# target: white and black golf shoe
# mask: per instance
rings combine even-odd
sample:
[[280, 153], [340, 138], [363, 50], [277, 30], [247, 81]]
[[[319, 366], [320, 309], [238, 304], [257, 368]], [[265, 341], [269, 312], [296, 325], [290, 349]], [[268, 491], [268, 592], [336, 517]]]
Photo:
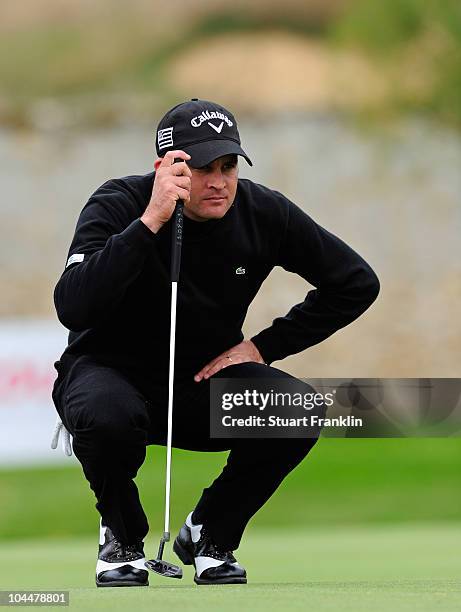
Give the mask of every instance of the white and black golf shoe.
[[194, 525], [191, 520], [192, 513], [190, 513], [174, 542], [173, 550], [185, 565], [194, 565], [195, 569], [194, 582], [199, 585], [206, 584], [245, 584], [247, 580], [245, 569], [239, 565], [231, 551], [220, 550], [214, 543], [203, 525]]
[[145, 558], [142, 542], [128, 545], [124, 545], [117, 540], [109, 527], [105, 526], [100, 523], [100, 534], [98, 559], [96, 567], [96, 584], [98, 587], [137, 586], [148, 586], [148, 571], [145, 566]]

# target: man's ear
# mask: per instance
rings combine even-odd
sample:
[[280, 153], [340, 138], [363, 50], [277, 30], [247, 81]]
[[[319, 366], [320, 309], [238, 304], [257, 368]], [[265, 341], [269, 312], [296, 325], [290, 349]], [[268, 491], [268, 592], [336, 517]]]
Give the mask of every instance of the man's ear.
[[154, 169], [156, 172], [161, 163], [163, 159], [164, 158], [157, 158], [154, 163]]

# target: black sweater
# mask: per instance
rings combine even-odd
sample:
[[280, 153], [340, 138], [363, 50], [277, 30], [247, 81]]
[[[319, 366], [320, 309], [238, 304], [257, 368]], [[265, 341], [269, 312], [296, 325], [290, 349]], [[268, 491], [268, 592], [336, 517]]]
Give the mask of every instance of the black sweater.
[[[223, 219], [196, 222], [184, 217], [182, 257], [178, 291], [175, 376], [191, 377], [212, 359], [243, 340], [242, 327], [249, 305], [273, 267], [278, 265], [301, 276], [316, 288], [308, 292], [306, 299], [252, 338], [267, 364], [294, 354], [323, 340], [358, 317], [372, 304], [379, 292], [379, 281], [370, 266], [344, 242], [317, 224], [305, 213], [281, 194], [249, 180], [239, 178], [236, 199]], [[97, 189], [81, 212], [68, 256], [67, 265], [55, 288], [54, 297], [59, 320], [70, 332], [64, 360], [87, 354], [106, 364], [160, 380], [167, 380], [171, 286], [169, 274], [170, 264], [171, 220], [154, 235], [140, 220], [151, 196], [154, 173], [110, 180]]]

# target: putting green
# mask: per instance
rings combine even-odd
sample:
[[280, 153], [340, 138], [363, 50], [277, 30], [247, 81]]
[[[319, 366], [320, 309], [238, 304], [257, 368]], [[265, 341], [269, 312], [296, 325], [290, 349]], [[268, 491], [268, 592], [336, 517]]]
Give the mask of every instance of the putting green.
[[[238, 553], [238, 559], [248, 569], [249, 585], [198, 587], [192, 581], [193, 571], [187, 567], [182, 581], [169, 580], [150, 574], [150, 588], [127, 588], [96, 589], [93, 578], [97, 539], [35, 540], [2, 543], [0, 550], [1, 589], [70, 590], [70, 610], [120, 610], [130, 608], [138, 610], [198, 610], [242, 611], [295, 610], [407, 611], [459, 610], [461, 599], [461, 524], [442, 523], [438, 524], [406, 524], [379, 526], [308, 529], [249, 529]], [[156, 552], [157, 538], [150, 535], [146, 553], [151, 556]], [[164, 557], [177, 561], [169, 546]]]
[[[322, 439], [309, 455], [285, 480], [277, 491], [252, 520], [251, 525], [262, 529], [277, 529], [311, 524], [322, 528], [331, 525], [360, 525], [382, 523], [434, 522], [439, 523], [461, 520], [461, 488], [458, 481], [461, 468], [461, 437], [450, 439]], [[74, 458], [63, 466], [8, 468], [0, 469], [0, 541], [44, 537], [91, 537], [99, 522], [99, 516], [94, 506], [96, 501], [77, 462]], [[185, 517], [196, 504], [204, 487], [208, 487], [221, 471], [226, 459], [226, 453], [194, 453], [175, 449], [173, 456], [172, 495], [172, 530], [179, 529]], [[161, 526], [164, 520], [165, 448], [149, 447], [148, 457], [136, 479], [145, 511], [152, 526]]]

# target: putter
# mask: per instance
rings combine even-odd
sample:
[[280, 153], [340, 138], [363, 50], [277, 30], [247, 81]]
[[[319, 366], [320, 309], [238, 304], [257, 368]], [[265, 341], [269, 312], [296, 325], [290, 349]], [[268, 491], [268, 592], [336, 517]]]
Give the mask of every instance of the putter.
[[179, 199], [176, 204], [172, 229], [171, 284], [172, 282], [171, 299], [170, 330], [169, 386], [167, 441], [166, 470], [164, 533], [161, 538], [157, 558], [145, 562], [146, 567], [160, 575], [180, 579], [183, 575], [181, 568], [162, 559], [165, 543], [170, 540], [169, 524], [170, 516], [171, 463], [172, 435], [173, 392], [174, 374], [175, 344], [177, 288], [180, 267], [183, 225], [183, 202]]

